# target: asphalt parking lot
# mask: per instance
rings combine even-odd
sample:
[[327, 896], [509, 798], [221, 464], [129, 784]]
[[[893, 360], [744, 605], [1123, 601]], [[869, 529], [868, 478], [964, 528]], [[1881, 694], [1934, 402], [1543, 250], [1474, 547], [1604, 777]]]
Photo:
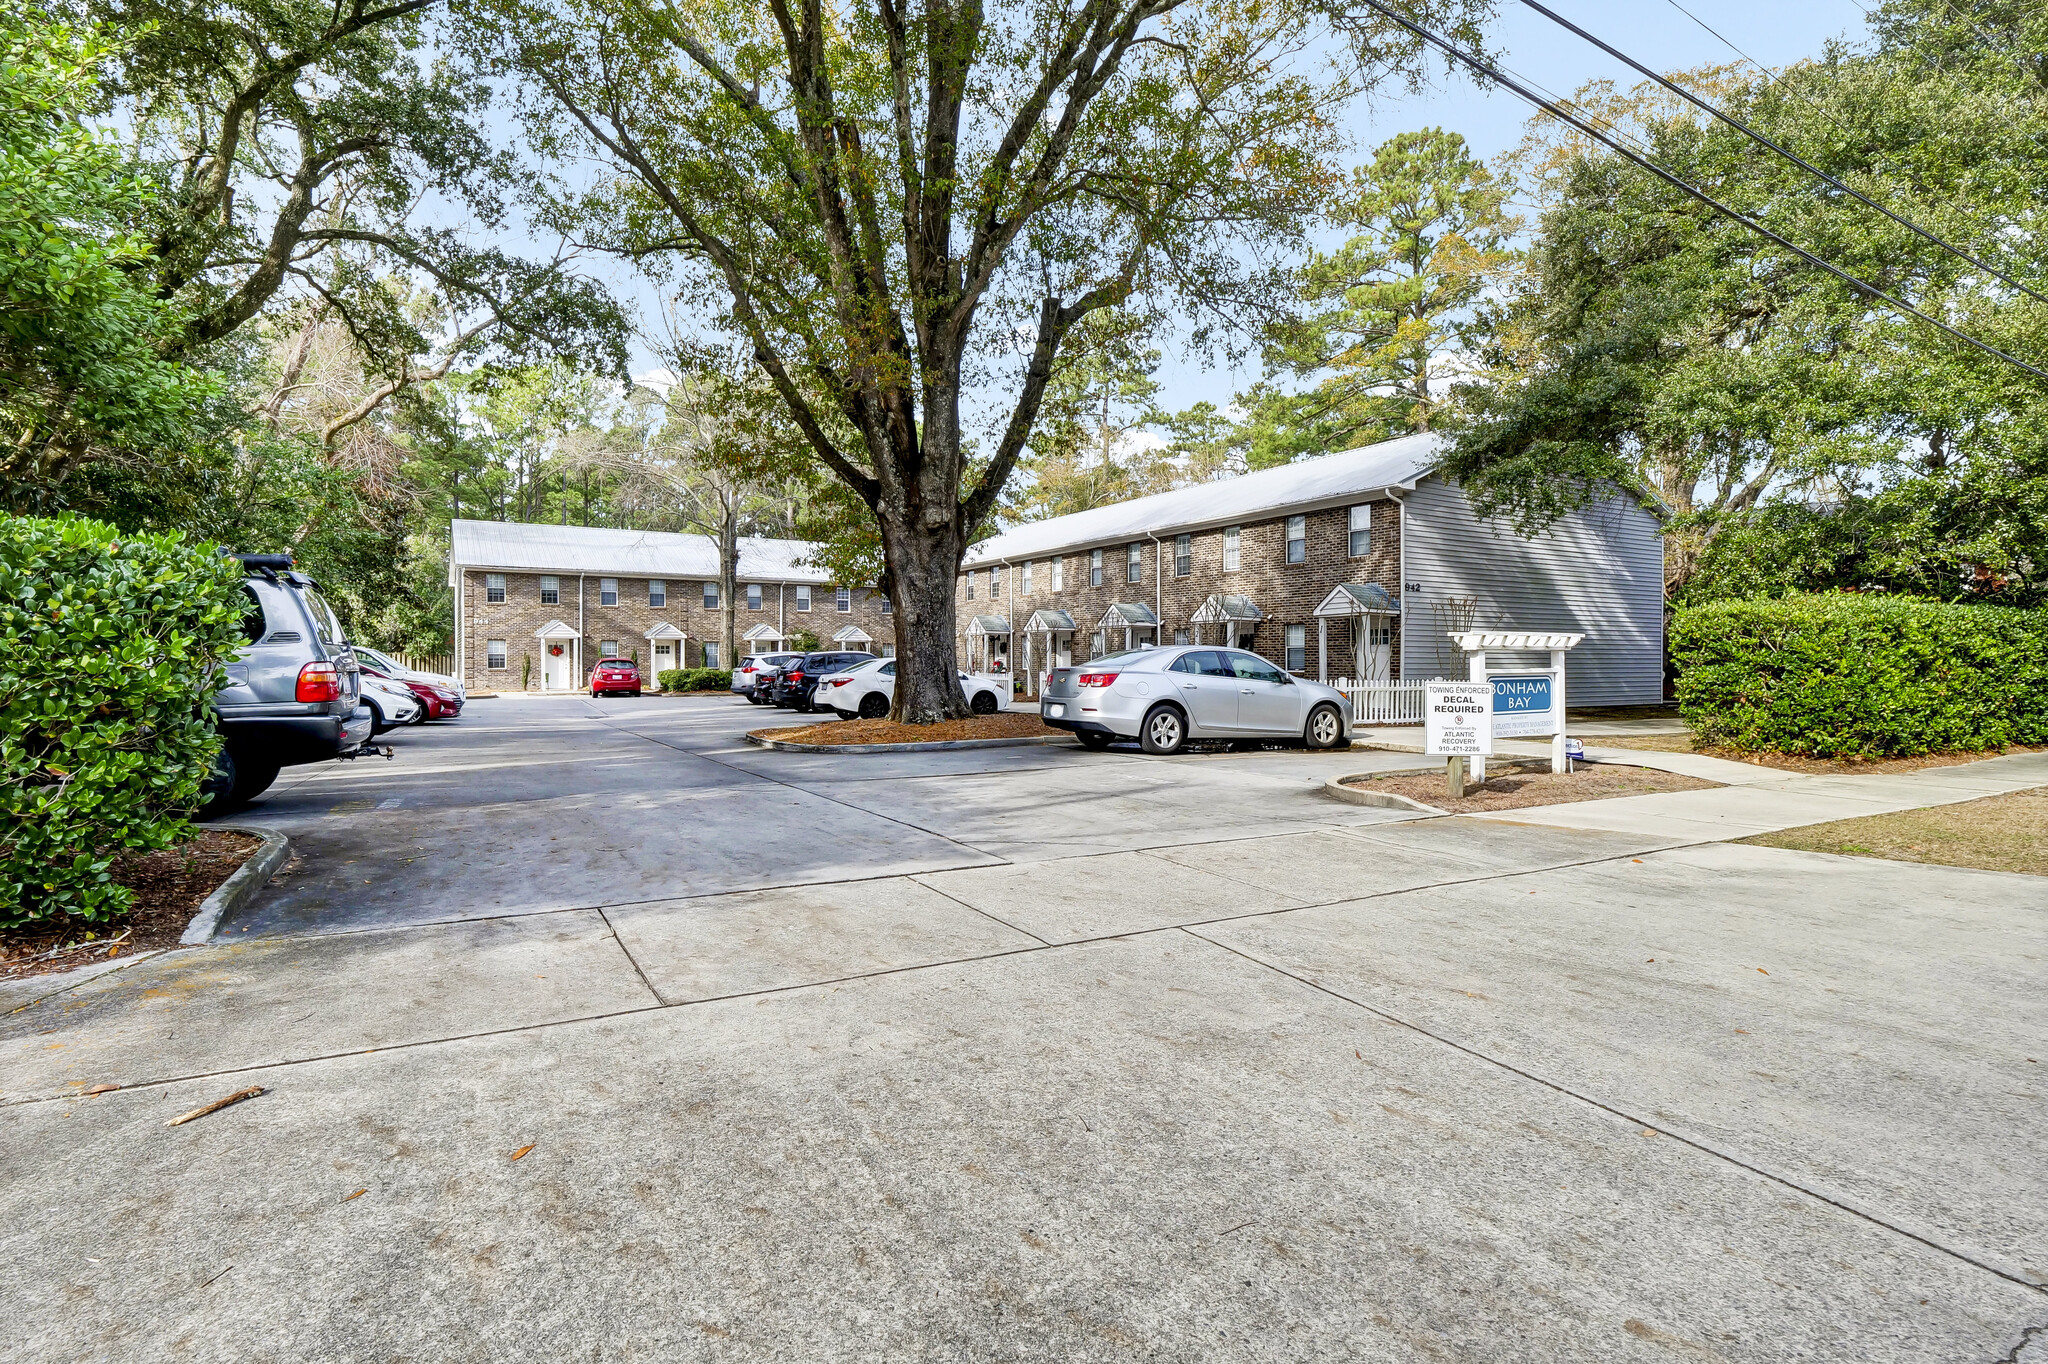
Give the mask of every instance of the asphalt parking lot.
[[[738, 737], [771, 715], [721, 700], [481, 700], [455, 725], [403, 732], [399, 759], [290, 773], [242, 823], [287, 829], [300, 860], [215, 946], [157, 957], [61, 993], [0, 1000], [0, 1246], [11, 1268], [5, 1359], [1830, 1360], [2048, 1361], [2048, 898], [2035, 878], [1529, 824], [1402, 817], [1318, 797], [1323, 777], [1403, 758], [1278, 752], [1162, 760], [1048, 747], [869, 757], [767, 753]], [[252, 1083], [265, 1095], [174, 1130], [165, 1117]]]

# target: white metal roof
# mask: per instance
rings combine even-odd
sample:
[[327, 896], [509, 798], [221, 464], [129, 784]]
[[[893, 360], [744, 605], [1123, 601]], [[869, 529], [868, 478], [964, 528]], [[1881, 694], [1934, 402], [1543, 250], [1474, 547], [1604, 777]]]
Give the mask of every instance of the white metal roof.
[[1442, 435], [1422, 433], [1218, 481], [1204, 483], [1038, 522], [1026, 523], [970, 547], [964, 563], [1011, 562], [1069, 549], [1119, 542], [1191, 528], [1227, 524], [1391, 489], [1411, 489], [1435, 467]]
[[[672, 579], [716, 579], [718, 571], [716, 545], [709, 537], [691, 534], [461, 519], [452, 523], [452, 564], [457, 567], [545, 571]], [[797, 563], [814, 548], [806, 541], [745, 537], [739, 541], [738, 576], [743, 580], [827, 584], [833, 580], [824, 569]]]

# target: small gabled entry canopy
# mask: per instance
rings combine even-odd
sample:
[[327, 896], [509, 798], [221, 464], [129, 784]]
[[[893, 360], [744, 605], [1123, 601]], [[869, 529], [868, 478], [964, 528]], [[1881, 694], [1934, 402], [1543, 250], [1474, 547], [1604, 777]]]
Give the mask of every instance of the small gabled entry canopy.
[[1264, 613], [1249, 596], [1220, 594], [1210, 595], [1190, 618], [1190, 623], [1195, 625], [1237, 622], [1259, 622], [1265, 619]]
[[840, 628], [831, 638], [834, 644], [873, 643], [872, 636], [856, 625], [849, 624]]
[[1159, 623], [1158, 618], [1151, 608], [1141, 603], [1112, 603], [1099, 623], [1102, 628], [1156, 627]]
[[1010, 623], [1005, 617], [993, 615], [976, 615], [971, 619], [967, 632], [970, 637], [1006, 636], [1011, 633]]
[[1328, 629], [1330, 619], [1352, 620], [1353, 678], [1359, 682], [1382, 682], [1390, 680], [1392, 625], [1386, 618], [1400, 614], [1400, 600], [1380, 585], [1351, 583], [1337, 586], [1314, 611], [1318, 628], [1318, 680], [1329, 681], [1329, 652]]
[[1065, 610], [1051, 609], [1041, 609], [1034, 612], [1027, 622], [1026, 628], [1027, 632], [1073, 631], [1076, 627], [1072, 615]]
[[1399, 614], [1401, 610], [1400, 602], [1384, 588], [1377, 584], [1342, 584], [1335, 588], [1313, 612], [1316, 617], [1344, 617], [1374, 614]]
[[580, 634], [575, 628], [558, 619], [550, 621], [536, 632], [536, 637], [544, 641], [557, 640], [580, 640]]
[[645, 632], [644, 637], [651, 641], [666, 641], [687, 639], [686, 634], [670, 622], [662, 622]]
[[759, 643], [769, 641], [780, 641], [783, 637], [780, 631], [773, 626], [763, 623], [757, 623], [746, 630], [742, 636], [745, 641], [752, 643]]

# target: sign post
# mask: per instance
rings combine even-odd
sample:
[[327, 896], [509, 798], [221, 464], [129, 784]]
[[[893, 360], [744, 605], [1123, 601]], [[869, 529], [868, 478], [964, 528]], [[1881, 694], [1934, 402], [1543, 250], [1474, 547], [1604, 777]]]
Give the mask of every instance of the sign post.
[[1494, 705], [1494, 689], [1484, 681], [1472, 682], [1428, 682], [1425, 688], [1425, 754], [1447, 757], [1447, 788], [1451, 797], [1463, 797], [1467, 760], [1471, 759], [1475, 779], [1483, 780], [1483, 757], [1492, 752]]
[[[1493, 689], [1494, 734], [1499, 737], [1549, 737], [1553, 772], [1564, 773], [1569, 769], [1566, 748], [1566, 654], [1586, 637], [1582, 634], [1501, 630], [1474, 630], [1450, 636], [1467, 653], [1469, 674], [1475, 681], [1486, 680]], [[1548, 651], [1551, 666], [1546, 670], [1501, 673], [1489, 676], [1487, 651]]]

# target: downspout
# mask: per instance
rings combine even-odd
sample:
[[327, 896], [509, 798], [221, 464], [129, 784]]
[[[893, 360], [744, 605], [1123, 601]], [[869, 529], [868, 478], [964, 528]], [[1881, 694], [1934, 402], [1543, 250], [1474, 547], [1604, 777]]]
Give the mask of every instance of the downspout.
[[1397, 547], [1399, 580], [1397, 586], [1396, 600], [1401, 606], [1400, 647], [1400, 661], [1398, 670], [1390, 666], [1389, 682], [1404, 680], [1408, 662], [1407, 619], [1406, 537], [1405, 514], [1405, 501], [1394, 489], [1390, 488], [1385, 491], [1389, 499], [1395, 502], [1397, 509]]
[[453, 628], [456, 659], [455, 671], [457, 679], [466, 686], [467, 674], [466, 644], [464, 634], [464, 621], [462, 607], [466, 576], [454, 559], [451, 551], [450, 575], [453, 592]]
[[572, 681], [580, 688], [582, 668], [581, 663], [581, 648], [585, 626], [584, 606], [585, 586], [585, 574], [578, 573], [578, 637], [576, 643], [576, 654], [572, 662]]
[[1147, 538], [1151, 539], [1155, 547], [1155, 611], [1154, 642], [1155, 646], [1163, 644], [1163, 565], [1163, 544], [1157, 536], [1147, 531]]
[[786, 625], [786, 605], [787, 583], [778, 583], [778, 629], [781, 633], [781, 643], [786, 647], [787, 640]]

